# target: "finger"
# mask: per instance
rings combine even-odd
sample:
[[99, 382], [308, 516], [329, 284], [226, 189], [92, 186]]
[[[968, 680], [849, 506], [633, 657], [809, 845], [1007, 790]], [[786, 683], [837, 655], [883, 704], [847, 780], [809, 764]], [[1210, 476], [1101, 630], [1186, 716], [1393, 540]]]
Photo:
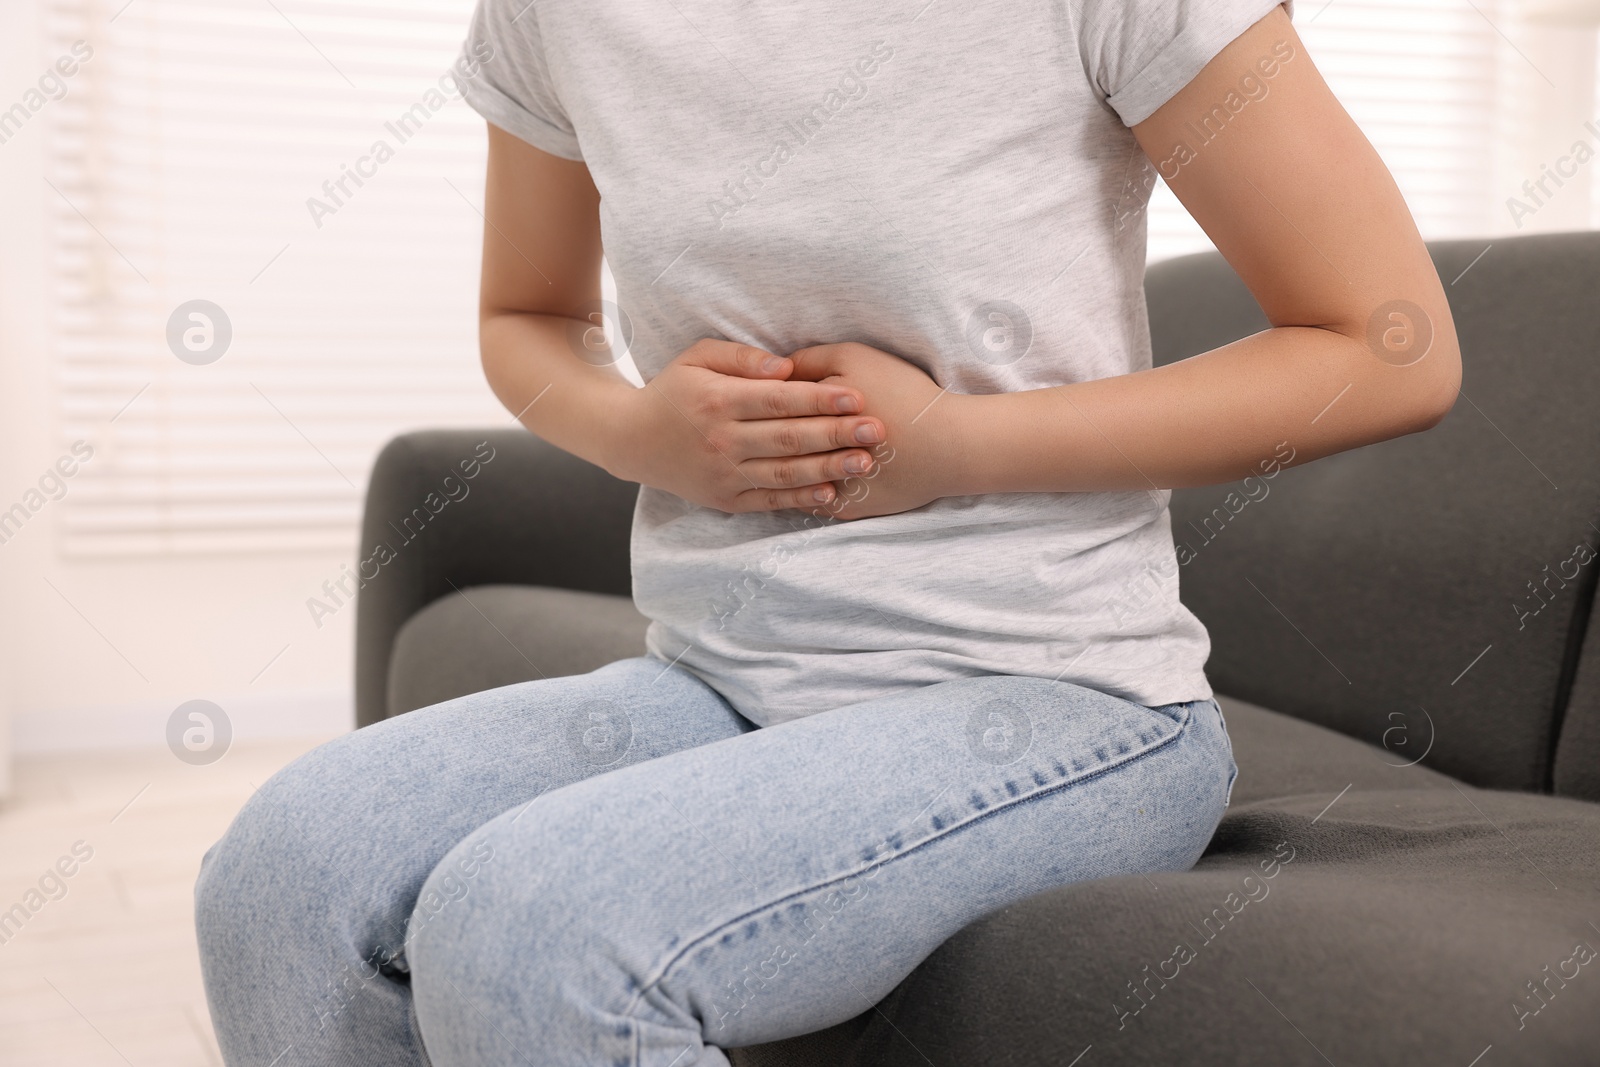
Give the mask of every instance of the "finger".
[[748, 382], [730, 382], [728, 416], [741, 420], [778, 419], [816, 415], [856, 414], [863, 410], [863, 397], [859, 391], [844, 385], [803, 382], [752, 381]]
[[826, 482], [834, 482], [869, 473], [875, 462], [871, 454], [863, 449], [848, 449], [839, 451], [809, 455], [754, 459], [739, 464], [740, 472], [753, 488], [791, 489]]
[[735, 377], [757, 379], [785, 379], [794, 367], [789, 359], [755, 347], [725, 340], [706, 338], [698, 341], [683, 353], [682, 357], [686, 362]]
[[736, 512], [759, 512], [792, 509], [809, 511], [825, 518], [836, 503], [838, 494], [835, 487], [827, 482], [791, 489], [766, 488], [746, 490], [735, 497], [733, 502]]
[[748, 458], [799, 456], [874, 445], [884, 440], [885, 429], [880, 420], [871, 417], [845, 418], [825, 416], [774, 419], [744, 422], [739, 429], [743, 432], [741, 454]]
[[843, 372], [846, 345], [841, 343], [812, 346], [789, 353], [793, 366], [788, 376], [790, 380], [815, 382]]

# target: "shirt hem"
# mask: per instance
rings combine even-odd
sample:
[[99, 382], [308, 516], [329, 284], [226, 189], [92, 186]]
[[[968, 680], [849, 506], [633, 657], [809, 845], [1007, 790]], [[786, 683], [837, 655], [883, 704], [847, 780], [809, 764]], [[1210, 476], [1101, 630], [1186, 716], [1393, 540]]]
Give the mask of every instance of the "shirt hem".
[[573, 161], [582, 161], [583, 157], [576, 134], [560, 128], [534, 114], [491, 85], [474, 82], [463, 86], [463, 98], [472, 109], [485, 119], [544, 152]]

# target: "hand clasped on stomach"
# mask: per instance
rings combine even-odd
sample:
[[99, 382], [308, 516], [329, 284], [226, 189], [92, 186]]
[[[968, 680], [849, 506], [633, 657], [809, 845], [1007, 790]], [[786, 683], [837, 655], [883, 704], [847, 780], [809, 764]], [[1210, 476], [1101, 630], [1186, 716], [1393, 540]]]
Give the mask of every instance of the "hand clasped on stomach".
[[856, 342], [812, 346], [783, 355], [728, 341], [703, 339], [690, 346], [640, 390], [637, 407], [627, 418], [630, 458], [613, 473], [670, 492], [696, 504], [730, 513], [797, 509], [845, 521], [915, 509], [951, 492], [959, 445], [946, 417], [959, 402], [914, 365], [890, 353]]

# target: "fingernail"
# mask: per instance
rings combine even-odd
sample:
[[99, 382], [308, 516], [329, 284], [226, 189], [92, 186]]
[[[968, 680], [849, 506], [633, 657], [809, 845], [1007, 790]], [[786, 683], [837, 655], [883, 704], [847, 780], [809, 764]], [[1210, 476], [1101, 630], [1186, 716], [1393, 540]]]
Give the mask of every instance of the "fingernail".
[[835, 403], [836, 410], [841, 413], [849, 414], [858, 413], [861, 409], [861, 405], [858, 399], [851, 395], [841, 395], [836, 398]]
[[774, 356], [767, 357], [762, 363], [760, 369], [765, 373], [775, 373], [782, 369], [786, 361], [784, 357]]
[[832, 498], [833, 494], [831, 488], [819, 488], [812, 493], [813, 500], [818, 503], [828, 503]]
[[881, 434], [876, 424], [870, 423], [859, 424], [855, 429], [853, 436], [858, 443], [869, 444], [878, 443], [881, 439]]
[[858, 455], [853, 455], [844, 460], [844, 469], [850, 473], [864, 473], [870, 465], [870, 461], [869, 457]]

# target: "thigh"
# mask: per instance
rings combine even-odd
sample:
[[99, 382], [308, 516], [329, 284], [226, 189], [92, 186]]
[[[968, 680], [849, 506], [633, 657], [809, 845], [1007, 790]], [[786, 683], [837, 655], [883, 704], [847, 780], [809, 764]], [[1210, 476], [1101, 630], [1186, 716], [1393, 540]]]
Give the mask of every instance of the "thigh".
[[485, 842], [474, 832], [502, 813], [513, 828], [530, 801], [578, 782], [756, 728], [696, 677], [652, 658], [617, 662], [590, 674], [524, 683], [466, 696], [378, 723], [318, 747], [265, 781], [204, 860], [196, 891], [197, 926], [207, 986], [229, 1063], [262, 1054], [266, 1063], [291, 1039], [306, 1047], [310, 1033], [325, 1041], [405, 1042], [405, 1017], [386, 1018], [404, 1002], [399, 989], [377, 979], [405, 975], [405, 930], [425, 878], [450, 848], [468, 839], [478, 842], [481, 866]]
[[553, 1065], [601, 1062], [646, 1065], [725, 1062], [699, 1043], [727, 1047], [765, 1042], [831, 1025], [869, 1009], [947, 937], [979, 916], [1029, 895], [1078, 880], [1191, 867], [1202, 853], [1225, 807], [1234, 764], [1214, 702], [1148, 708], [1077, 686], [1038, 679], [990, 677], [948, 683], [800, 719], [631, 768], [539, 799], [519, 826], [495, 819], [496, 869], [421, 934], [413, 947], [413, 984], [422, 1034], [437, 1067], [475, 1063], [536, 1041]]

